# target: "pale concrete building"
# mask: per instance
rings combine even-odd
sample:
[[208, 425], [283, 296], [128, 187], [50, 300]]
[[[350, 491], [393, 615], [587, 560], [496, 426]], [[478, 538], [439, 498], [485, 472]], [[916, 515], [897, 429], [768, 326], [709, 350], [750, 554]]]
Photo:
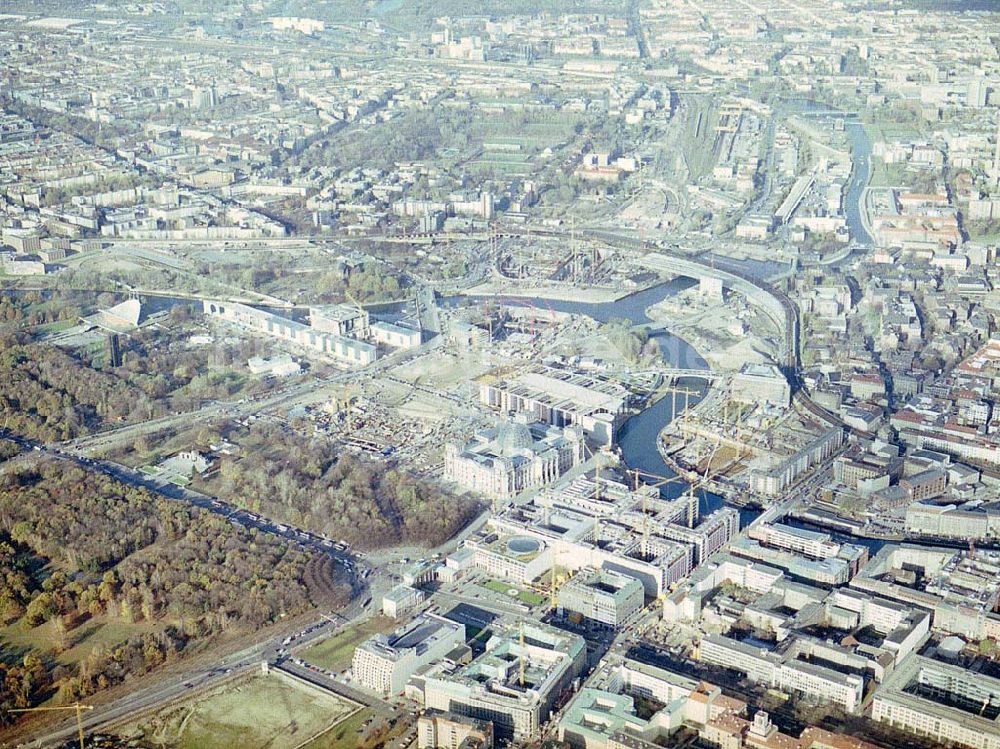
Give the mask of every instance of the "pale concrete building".
[[465, 634], [463, 626], [442, 617], [424, 614], [390, 635], [377, 634], [357, 647], [352, 660], [352, 673], [355, 681], [364, 688], [385, 696], [401, 693], [410, 677], [419, 669], [443, 658], [454, 649], [464, 644]]
[[585, 443], [582, 429], [576, 426], [550, 427], [538, 422], [529, 422], [523, 413], [510, 421], [502, 422], [497, 428], [478, 433], [467, 444], [449, 443], [445, 449], [445, 478], [465, 488], [493, 499], [509, 499], [527, 489], [544, 485], [555, 480], [568, 470], [585, 460]]
[[599, 570], [585, 569], [565, 583], [558, 591], [558, 606], [567, 611], [578, 613], [590, 620], [616, 629], [625, 626], [643, 608], [644, 596], [643, 586], [636, 578], [611, 570]]
[[417, 720], [417, 749], [490, 749], [494, 746], [492, 722], [437, 710], [429, 710], [422, 714]]

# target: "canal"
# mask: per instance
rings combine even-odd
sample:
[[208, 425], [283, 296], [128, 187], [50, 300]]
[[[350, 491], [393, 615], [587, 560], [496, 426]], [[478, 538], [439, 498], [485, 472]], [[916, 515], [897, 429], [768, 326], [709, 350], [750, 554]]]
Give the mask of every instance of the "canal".
[[[588, 316], [601, 323], [617, 320], [627, 320], [636, 325], [652, 323], [645, 310], [693, 285], [696, 281], [686, 278], [677, 278], [612, 302], [596, 303], [504, 297], [505, 304], [551, 309], [558, 312]], [[628, 467], [666, 478], [673, 478], [677, 475], [666, 465], [657, 447], [658, 434], [674, 417], [672, 397], [666, 395], [627, 420], [619, 432], [617, 440], [623, 460]], [[688, 342], [667, 332], [659, 332], [650, 337], [658, 344], [663, 360], [671, 366], [687, 369], [708, 369], [708, 364]], [[724, 498], [714, 493], [698, 490], [700, 513], [706, 514], [724, 506]], [[694, 377], [680, 379], [677, 386], [699, 392], [690, 401], [691, 405], [701, 400], [707, 391], [707, 381]], [[661, 488], [661, 494], [668, 498], [675, 498], [688, 490], [689, 485], [682, 481], [676, 481]], [[759, 514], [760, 510], [739, 508], [742, 528]], [[761, 266], [755, 269], [766, 273], [772, 269]]]

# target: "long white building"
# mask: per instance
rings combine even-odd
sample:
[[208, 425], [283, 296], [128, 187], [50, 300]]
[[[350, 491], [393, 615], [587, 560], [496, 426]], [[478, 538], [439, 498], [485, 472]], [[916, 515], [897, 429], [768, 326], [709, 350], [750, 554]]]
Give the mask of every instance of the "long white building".
[[857, 674], [843, 673], [826, 667], [779, 655], [725, 636], [710, 634], [704, 637], [698, 647], [699, 661], [746, 673], [748, 680], [793, 693], [802, 694], [839, 705], [847, 712], [855, 712], [861, 704], [864, 691], [864, 678]]
[[618, 428], [624, 423], [629, 396], [628, 391], [618, 383], [590, 374], [541, 365], [536, 365], [508, 379], [480, 382], [480, 400], [483, 405], [503, 413], [526, 412], [543, 422], [556, 426], [579, 425], [591, 439], [601, 444], [610, 445]]
[[962, 668], [926, 658], [915, 653], [909, 656], [878, 689], [872, 701], [872, 719], [898, 729], [942, 744], [969, 747], [973, 749], [1000, 749], [1000, 730], [997, 720], [1000, 709], [1000, 680], [981, 673], [974, 673]]
[[363, 366], [374, 362], [377, 356], [377, 348], [372, 344], [328, 332], [243, 304], [207, 300], [202, 303], [205, 315], [283, 340], [311, 351], [331, 358], [343, 364]]
[[844, 434], [841, 428], [834, 428], [829, 430], [774, 466], [767, 468], [756, 468], [751, 471], [750, 486], [752, 491], [769, 496], [775, 496], [790, 486], [809, 469], [825, 460], [843, 445]]

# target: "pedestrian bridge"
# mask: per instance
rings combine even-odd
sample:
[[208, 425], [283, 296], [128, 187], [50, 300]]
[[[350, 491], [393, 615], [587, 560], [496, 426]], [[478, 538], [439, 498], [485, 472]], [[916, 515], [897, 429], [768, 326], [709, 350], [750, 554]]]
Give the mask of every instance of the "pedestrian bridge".
[[705, 368], [662, 367], [654, 369], [644, 370], [630, 373], [632, 376], [645, 375], [658, 375], [667, 381], [671, 381], [684, 378], [694, 378], [712, 381], [723, 379], [725, 374]]
[[660, 369], [659, 373], [665, 378], [669, 380], [674, 380], [684, 378], [697, 378], [710, 381], [718, 379], [723, 376], [709, 369], [672, 368]]

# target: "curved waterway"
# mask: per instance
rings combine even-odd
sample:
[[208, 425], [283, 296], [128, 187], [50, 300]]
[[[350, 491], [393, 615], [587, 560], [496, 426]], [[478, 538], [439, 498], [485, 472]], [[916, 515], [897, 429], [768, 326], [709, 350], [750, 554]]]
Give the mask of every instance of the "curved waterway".
[[[601, 323], [617, 320], [627, 320], [636, 325], [652, 323], [646, 312], [648, 308], [694, 285], [695, 281], [687, 278], [678, 278], [611, 302], [593, 303], [562, 300], [549, 300], [504, 296], [504, 304], [534, 307], [541, 310], [549, 309], [559, 312], [588, 316]], [[631, 468], [636, 468], [645, 473], [671, 478], [677, 476], [665, 463], [657, 447], [657, 439], [660, 432], [673, 418], [673, 398], [668, 394], [627, 420], [619, 432], [617, 440], [624, 462]], [[658, 343], [663, 360], [672, 366], [687, 369], [709, 369], [708, 364], [689, 343], [671, 333], [657, 332], [650, 337]], [[723, 497], [710, 492], [699, 491], [700, 510], [704, 515], [725, 505]], [[698, 395], [690, 398], [690, 406], [698, 402], [706, 394], [707, 382], [695, 377], [680, 379], [678, 387], [698, 391]], [[661, 495], [671, 498], [679, 496], [689, 488], [686, 483], [678, 480], [661, 488]], [[760, 510], [739, 508], [742, 527], [758, 515]], [[683, 398], [677, 397], [678, 406], [683, 407]]]
[[[656, 285], [611, 302], [585, 302], [543, 299], [503, 295], [504, 304], [514, 306], [532, 306], [538, 309], [587, 316], [602, 323], [618, 320], [627, 320], [636, 325], [653, 323], [646, 313], [648, 308], [694, 285], [694, 280], [684, 277]], [[624, 461], [628, 466], [649, 474], [671, 478], [677, 475], [664, 462], [657, 447], [657, 438], [660, 432], [673, 418], [673, 398], [668, 394], [627, 420], [619, 432], [617, 441]], [[650, 335], [658, 344], [662, 358], [671, 366], [687, 369], [709, 369], [708, 365], [691, 345], [677, 336], [661, 331]], [[699, 392], [690, 398], [689, 405], [696, 403], [706, 394], [707, 381], [695, 377], [681, 379], [677, 386]], [[711, 492], [699, 491], [701, 513], [706, 514], [724, 506], [723, 498]], [[662, 495], [671, 498], [679, 496], [689, 488], [684, 481], [676, 481], [661, 488]], [[391, 316], [402, 312], [411, 302], [379, 305], [377, 313]], [[448, 296], [439, 301], [446, 307], [475, 302], [476, 296]], [[177, 304], [190, 304], [191, 300], [161, 297], [156, 305], [161, 309]], [[739, 508], [742, 526], [759, 514], [758, 510]], [[268, 310], [288, 316], [288, 310]], [[679, 396], [677, 402], [682, 408], [683, 398]]]
[[866, 245], [872, 245], [872, 238], [865, 227], [862, 217], [864, 193], [870, 180], [871, 164], [871, 144], [863, 125], [856, 121], [846, 121], [845, 130], [850, 140], [853, 166], [844, 201], [845, 214], [851, 238], [856, 242]]
[[852, 169], [844, 196], [844, 211], [850, 235], [853, 241], [862, 245], [870, 246], [873, 242], [862, 218], [864, 192], [869, 183], [871, 172], [871, 157], [872, 145], [863, 124], [858, 120], [856, 113], [839, 111], [817, 102], [809, 100], [787, 100], [783, 103], [800, 116], [842, 120], [851, 151]]

